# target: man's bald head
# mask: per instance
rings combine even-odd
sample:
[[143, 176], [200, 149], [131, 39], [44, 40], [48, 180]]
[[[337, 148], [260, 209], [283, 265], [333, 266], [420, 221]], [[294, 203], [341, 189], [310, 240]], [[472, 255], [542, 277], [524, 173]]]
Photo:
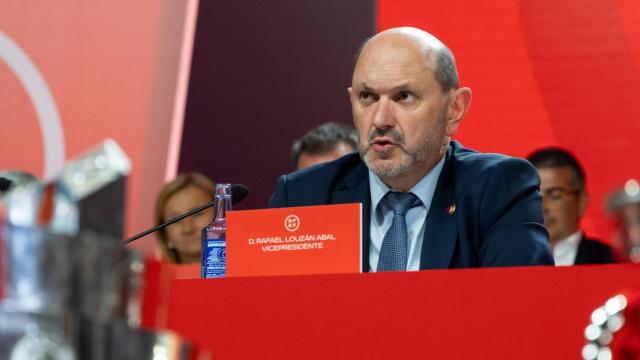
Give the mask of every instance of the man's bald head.
[[440, 85], [443, 92], [459, 88], [459, 80], [454, 57], [452, 53], [448, 47], [438, 39], [429, 33], [420, 29], [411, 27], [399, 27], [383, 31], [365, 40], [358, 50], [355, 58], [354, 67], [354, 73], [362, 54], [366, 51], [368, 46], [372, 45], [380, 41], [407, 40], [413, 43], [417, 46], [424, 52], [426, 65], [433, 68], [435, 79]]

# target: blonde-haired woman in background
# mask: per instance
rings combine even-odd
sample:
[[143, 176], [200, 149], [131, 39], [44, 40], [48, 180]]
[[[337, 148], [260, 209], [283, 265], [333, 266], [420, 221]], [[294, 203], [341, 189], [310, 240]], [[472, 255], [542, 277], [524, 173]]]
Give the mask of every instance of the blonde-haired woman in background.
[[[156, 200], [155, 213], [155, 224], [159, 225], [175, 217], [212, 201], [215, 185], [208, 177], [196, 172], [180, 174], [172, 181], [163, 186]], [[212, 220], [213, 210], [209, 208], [182, 220], [163, 229], [158, 232], [158, 243], [164, 259], [173, 263], [186, 264], [201, 263], [201, 243], [200, 236], [202, 228]]]

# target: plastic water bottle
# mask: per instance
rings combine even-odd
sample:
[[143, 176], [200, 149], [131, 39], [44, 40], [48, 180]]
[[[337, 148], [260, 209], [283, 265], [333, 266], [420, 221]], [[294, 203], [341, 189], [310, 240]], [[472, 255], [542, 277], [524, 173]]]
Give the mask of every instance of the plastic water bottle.
[[201, 274], [201, 278], [209, 278], [224, 277], [226, 270], [226, 212], [232, 209], [231, 188], [231, 184], [217, 184], [215, 191], [215, 199], [216, 203], [214, 217], [211, 223], [202, 229], [202, 251]]

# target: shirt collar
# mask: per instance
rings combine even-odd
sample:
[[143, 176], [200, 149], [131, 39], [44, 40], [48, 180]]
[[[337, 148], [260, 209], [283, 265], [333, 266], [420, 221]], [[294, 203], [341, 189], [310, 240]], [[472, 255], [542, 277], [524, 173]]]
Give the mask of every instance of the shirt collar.
[[[433, 169], [428, 173], [415, 185], [409, 190], [421, 200], [423, 206], [429, 209], [436, 188], [437, 182], [444, 165], [445, 160], [445, 156], [443, 156]], [[382, 199], [390, 189], [381, 179], [370, 170], [369, 171], [371, 200], [372, 202], [372, 209], [376, 209]]]
[[565, 239], [560, 240], [556, 245], [557, 248], [559, 246], [564, 247], [577, 248], [578, 245], [581, 239], [582, 234], [580, 230], [578, 230], [565, 238]]
[[565, 266], [574, 264], [577, 253], [578, 246], [580, 241], [581, 241], [582, 235], [581, 231], [578, 230], [564, 239], [560, 240], [553, 248], [553, 255], [555, 262], [557, 266]]

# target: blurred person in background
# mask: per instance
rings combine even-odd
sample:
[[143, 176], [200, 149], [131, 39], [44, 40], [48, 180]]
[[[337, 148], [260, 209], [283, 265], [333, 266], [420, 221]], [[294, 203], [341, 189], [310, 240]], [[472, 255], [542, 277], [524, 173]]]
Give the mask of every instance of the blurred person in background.
[[357, 135], [354, 129], [349, 126], [332, 122], [328, 122], [307, 132], [304, 136], [296, 140], [292, 147], [292, 159], [294, 167], [298, 170], [303, 169], [318, 164], [334, 160], [342, 156], [356, 151], [357, 147]]
[[640, 183], [635, 179], [630, 179], [625, 182], [625, 186], [610, 193], [606, 204], [609, 214], [615, 220], [617, 229], [612, 242], [618, 249], [623, 256], [623, 261], [630, 261], [636, 263], [640, 263]]
[[546, 147], [533, 152], [526, 158], [537, 168], [541, 181], [540, 189], [543, 196], [544, 218], [544, 224], [548, 231], [556, 265], [593, 264], [614, 263], [612, 248], [598, 240], [587, 237], [580, 229], [580, 222], [585, 212], [588, 202], [588, 194], [586, 190], [586, 180], [583, 168], [575, 157], [566, 150], [556, 147]]
[[[174, 180], [163, 186], [156, 199], [155, 212], [155, 225], [159, 225], [180, 215], [212, 201], [215, 185], [208, 177], [196, 172], [191, 172], [178, 175]], [[201, 230], [213, 219], [213, 209], [209, 208], [158, 231], [158, 244], [164, 260], [179, 264], [201, 263]]]

